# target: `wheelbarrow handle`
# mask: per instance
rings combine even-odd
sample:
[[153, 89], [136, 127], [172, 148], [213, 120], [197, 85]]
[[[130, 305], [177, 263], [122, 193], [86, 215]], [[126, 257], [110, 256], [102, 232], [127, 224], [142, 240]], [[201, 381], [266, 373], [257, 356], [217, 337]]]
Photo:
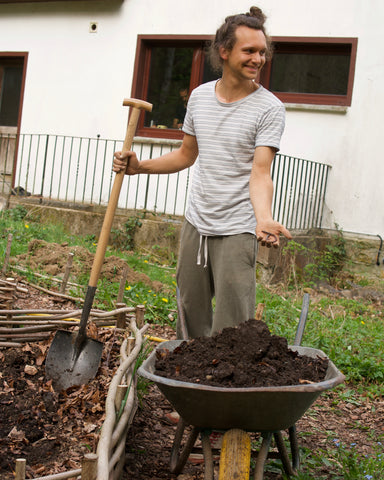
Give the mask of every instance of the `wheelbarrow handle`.
[[295, 339], [293, 345], [296, 346], [300, 346], [301, 344], [302, 339], [305, 327], [309, 309], [310, 297], [308, 293], [305, 293], [303, 299], [302, 308], [299, 321], [298, 327], [297, 327]]

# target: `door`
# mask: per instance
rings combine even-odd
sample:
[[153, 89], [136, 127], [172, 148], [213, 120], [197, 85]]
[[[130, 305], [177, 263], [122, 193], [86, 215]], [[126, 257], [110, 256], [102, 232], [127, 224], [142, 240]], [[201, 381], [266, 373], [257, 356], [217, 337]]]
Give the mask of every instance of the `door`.
[[21, 111], [25, 76], [27, 54], [0, 53], [0, 193], [8, 194], [12, 186], [12, 175], [16, 164], [17, 136], [20, 126]]

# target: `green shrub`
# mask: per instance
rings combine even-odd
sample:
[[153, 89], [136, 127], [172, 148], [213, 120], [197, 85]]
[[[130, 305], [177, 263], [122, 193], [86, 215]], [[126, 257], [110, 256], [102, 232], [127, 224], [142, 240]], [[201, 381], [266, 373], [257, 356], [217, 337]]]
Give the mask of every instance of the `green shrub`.
[[111, 243], [114, 247], [125, 250], [134, 250], [135, 246], [135, 235], [137, 231], [142, 225], [142, 220], [145, 216], [145, 213], [141, 213], [130, 217], [128, 219], [124, 224], [123, 229], [117, 229], [115, 228], [111, 229]]

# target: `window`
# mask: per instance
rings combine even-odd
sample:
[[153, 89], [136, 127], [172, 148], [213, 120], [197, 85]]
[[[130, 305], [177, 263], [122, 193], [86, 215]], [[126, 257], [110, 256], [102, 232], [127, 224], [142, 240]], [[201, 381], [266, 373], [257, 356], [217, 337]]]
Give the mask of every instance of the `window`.
[[273, 37], [274, 54], [272, 60], [265, 65], [261, 75], [261, 83], [275, 94], [285, 103], [298, 103], [351, 106], [357, 43], [357, 38], [311, 38], [289, 37]]
[[146, 136], [164, 138], [182, 138], [181, 128], [189, 93], [200, 84], [217, 78], [220, 76], [212, 71], [206, 57], [206, 49], [211, 36], [168, 36], [156, 35], [148, 36], [140, 35], [138, 38], [132, 94], [133, 97], [143, 99], [153, 104], [153, 112], [147, 112], [141, 116], [137, 132], [138, 136]]
[[[215, 79], [221, 76], [211, 70], [206, 53], [206, 49], [212, 37], [192, 35], [138, 35], [132, 93], [133, 97], [145, 100], [153, 104], [153, 112], [142, 114], [138, 127], [137, 136], [182, 139], [181, 129], [185, 108], [189, 93], [200, 84]], [[272, 37], [274, 52], [272, 60], [266, 64], [261, 73], [260, 82], [279, 97], [285, 103], [351, 106], [357, 44], [357, 38], [293, 37]]]
[[22, 83], [23, 79], [24, 62], [24, 58], [1, 57], [0, 53], [0, 126], [17, 126], [18, 122]]

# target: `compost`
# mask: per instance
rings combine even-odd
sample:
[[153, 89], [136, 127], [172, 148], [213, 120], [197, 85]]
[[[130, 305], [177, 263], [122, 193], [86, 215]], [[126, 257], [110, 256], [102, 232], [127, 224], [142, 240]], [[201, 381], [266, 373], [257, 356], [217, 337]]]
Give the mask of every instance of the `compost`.
[[312, 357], [301, 355], [289, 348], [286, 338], [271, 334], [265, 322], [258, 320], [249, 320], [236, 327], [226, 328], [221, 332], [212, 337], [201, 337], [182, 343], [172, 351], [165, 348], [157, 350], [157, 356], [155, 366], [155, 374], [164, 377], [181, 381], [213, 386], [238, 388], [239, 387], [261, 387], [282, 386], [315, 383], [324, 380], [328, 366], [328, 358]]

